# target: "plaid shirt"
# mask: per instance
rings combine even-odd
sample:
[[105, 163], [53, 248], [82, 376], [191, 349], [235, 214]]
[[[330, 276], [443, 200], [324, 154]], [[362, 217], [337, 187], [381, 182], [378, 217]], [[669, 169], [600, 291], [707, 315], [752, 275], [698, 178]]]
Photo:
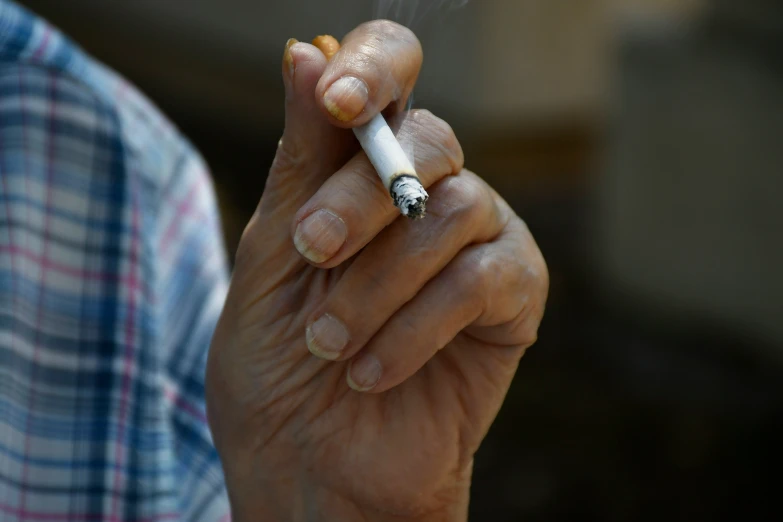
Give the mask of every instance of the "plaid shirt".
[[229, 517], [222, 472], [205, 420], [204, 373], [208, 344], [227, 289], [227, 270], [214, 197], [207, 171], [199, 156], [153, 106], [123, 80], [85, 55], [61, 34], [14, 3], [0, 0], [0, 521], [222, 520]]

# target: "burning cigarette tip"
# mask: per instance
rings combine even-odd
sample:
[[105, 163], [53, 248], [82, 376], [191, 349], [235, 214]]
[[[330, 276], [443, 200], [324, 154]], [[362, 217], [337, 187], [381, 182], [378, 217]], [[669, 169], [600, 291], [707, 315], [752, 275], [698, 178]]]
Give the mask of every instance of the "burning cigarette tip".
[[382, 114], [378, 114], [366, 124], [353, 129], [355, 134], [384, 185], [389, 192], [394, 203], [400, 210], [402, 214], [412, 219], [418, 219], [425, 216], [425, 206], [428, 196], [413, 166]]
[[410, 175], [401, 175], [394, 180], [391, 187], [390, 192], [395, 205], [398, 207], [403, 215], [413, 220], [421, 219], [425, 217], [426, 213], [426, 203], [429, 197], [418, 177]]

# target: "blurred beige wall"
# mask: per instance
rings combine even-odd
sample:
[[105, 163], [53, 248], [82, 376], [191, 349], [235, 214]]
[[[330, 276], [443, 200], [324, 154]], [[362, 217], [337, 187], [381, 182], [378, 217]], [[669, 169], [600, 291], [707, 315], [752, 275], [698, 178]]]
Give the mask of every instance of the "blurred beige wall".
[[[420, 86], [416, 94], [418, 102], [474, 124], [508, 127], [533, 124], [552, 119], [594, 117], [601, 108], [606, 86], [608, 53], [615, 23], [629, 12], [641, 18], [669, 15], [683, 16], [701, 4], [701, 0], [474, 0], [461, 9], [443, 12], [416, 27], [424, 42], [426, 58]], [[273, 3], [256, 0], [188, 0], [186, 10], [180, 2], [157, 1], [109, 2], [98, 0], [25, 0], [26, 5], [76, 19], [88, 30], [115, 33], [120, 53], [139, 53], [134, 67], [159, 79], [161, 89], [170, 89], [168, 95], [214, 112], [212, 116], [255, 127], [246, 119], [276, 115], [277, 99], [265, 104], [253, 99], [267, 94], [257, 84], [253, 93], [240, 81], [252, 71], [255, 75], [264, 72], [275, 87], [278, 81], [276, 65], [284, 43], [290, 36], [305, 40], [323, 31], [343, 35], [357, 24], [379, 14], [374, 2], [363, 0], [343, 0], [334, 3], [317, 0], [291, 0]], [[212, 99], [208, 107], [198, 101], [206, 96]]]
[[783, 185], [783, 148], [779, 145], [783, 129], [783, 76], [779, 67], [783, 18], [782, 4], [761, 0], [750, 0], [740, 5], [720, 1], [703, 25], [675, 34], [629, 33], [618, 73], [618, 88], [614, 102], [608, 159], [597, 187], [596, 240], [594, 244], [597, 265], [605, 281], [634, 302], [657, 308], [667, 319], [691, 320], [693, 316], [771, 348], [775, 357], [783, 357], [783, 324], [779, 297], [783, 294], [783, 243], [780, 239], [783, 228], [780, 195]]
[[538, 120], [565, 115], [594, 116], [602, 109], [608, 89], [613, 46], [616, 37], [629, 18], [641, 23], [662, 18], [670, 20], [686, 20], [701, 9], [705, 0], [505, 0], [482, 2], [476, 42], [481, 48], [477, 69], [481, 101], [478, 111], [500, 121], [519, 118]]

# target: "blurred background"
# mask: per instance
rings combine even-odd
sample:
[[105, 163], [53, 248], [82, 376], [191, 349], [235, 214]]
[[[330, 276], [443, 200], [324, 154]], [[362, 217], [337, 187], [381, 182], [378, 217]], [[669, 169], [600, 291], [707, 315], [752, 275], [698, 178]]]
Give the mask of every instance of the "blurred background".
[[370, 0], [197, 0], [179, 1], [23, 0], [23, 4], [55, 23], [91, 53], [133, 81], [165, 111], [202, 152], [211, 167], [221, 203], [227, 244], [231, 252], [261, 193], [283, 124], [280, 61], [286, 40], [330, 33], [340, 37], [364, 20], [383, 15], [412, 24], [425, 48], [425, 64], [414, 102], [451, 122], [464, 146], [468, 166], [493, 184], [530, 225], [550, 265], [552, 289], [539, 343], [527, 353], [506, 404], [476, 459], [471, 521], [562, 521], [757, 520], [779, 511], [777, 476], [783, 460], [783, 209], [783, 3], [772, 0], [474, 0], [459, 8], [446, 0], [413, 0], [385, 12]]

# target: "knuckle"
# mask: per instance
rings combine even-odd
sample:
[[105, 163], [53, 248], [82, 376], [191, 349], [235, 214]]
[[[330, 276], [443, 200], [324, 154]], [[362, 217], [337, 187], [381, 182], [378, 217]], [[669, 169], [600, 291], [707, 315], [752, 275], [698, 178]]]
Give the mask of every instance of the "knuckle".
[[466, 298], [483, 307], [487, 304], [487, 296], [491, 294], [491, 288], [493, 276], [494, 256], [482, 249], [475, 248], [463, 254], [461, 261], [458, 265], [457, 270], [456, 278]]
[[260, 215], [258, 207], [242, 232], [235, 254], [234, 262], [236, 267], [253, 267], [269, 250], [264, 246], [267, 238], [264, 234], [263, 224], [266, 220], [264, 216]]
[[416, 321], [414, 317], [409, 314], [404, 313], [399, 315], [395, 325], [397, 330], [396, 337], [401, 341], [408, 343], [415, 343], [421, 336], [422, 329], [420, 324]]
[[548, 283], [548, 277], [545, 267], [543, 272], [532, 264], [518, 261], [514, 265], [514, 270], [504, 278], [503, 283], [507, 291], [508, 309], [516, 311], [516, 316], [510, 319], [510, 338], [517, 344], [527, 347], [533, 345], [537, 339], [539, 326], [543, 317], [546, 302]]
[[459, 269], [455, 276], [456, 280], [462, 284], [460, 298], [473, 299], [482, 307], [481, 324], [495, 328], [494, 342], [504, 345], [525, 348], [534, 344], [538, 337], [538, 329], [543, 318], [548, 294], [549, 276], [545, 261], [531, 237], [517, 245], [515, 237], [506, 235], [503, 239], [464, 250], [458, 263]]
[[371, 39], [358, 46], [348, 59], [348, 63], [349, 69], [359, 76], [366, 82], [367, 82], [371, 92], [377, 93], [390, 87], [386, 83], [393, 62], [393, 58], [389, 50], [383, 44], [382, 40]]
[[430, 111], [426, 109], [417, 109], [412, 112], [413, 120], [420, 128], [429, 132], [432, 137], [437, 138], [436, 141], [441, 142], [456, 140], [452, 127], [444, 120], [435, 115]]
[[410, 132], [418, 142], [423, 143], [435, 149], [447, 163], [451, 174], [457, 174], [462, 168], [464, 161], [464, 154], [460, 143], [452, 127], [444, 120], [425, 109], [411, 111], [409, 118], [411, 127]]
[[488, 292], [499, 299], [499, 303], [503, 303], [509, 312], [515, 313], [531, 304], [531, 297], [535, 289], [529, 277], [526, 265], [519, 259], [507, 251], [487, 245], [475, 257], [473, 261], [473, 270], [472, 277], [483, 285]]
[[550, 284], [550, 279], [548, 267], [542, 255], [537, 255], [537, 261], [527, 268], [528, 276], [532, 278], [539, 293], [543, 296], [542, 299], [545, 302], [548, 296]]
[[503, 291], [507, 288], [511, 287], [515, 293], [519, 290], [516, 277], [514, 277], [515, 271], [515, 261], [486, 247], [485, 251], [478, 261], [477, 271], [480, 275], [479, 278], [484, 286], [489, 290], [493, 292], [500, 290]]
[[367, 68], [377, 67], [373, 72], [380, 72], [380, 65], [377, 63], [382, 60], [384, 68], [390, 58], [383, 48], [376, 40], [369, 40], [356, 47], [347, 58], [347, 63], [350, 69], [366, 73]]
[[380, 274], [367, 270], [362, 275], [362, 285], [367, 295], [371, 295], [375, 298], [381, 299], [385, 296], [395, 295], [398, 293], [398, 289], [394, 286], [384, 274]]
[[335, 177], [335, 186], [339, 191], [344, 193], [355, 201], [364, 201], [368, 200], [374, 202], [381, 196], [387, 196], [386, 190], [383, 184], [369, 160], [362, 156], [359, 156], [352, 159], [341, 174]]
[[528, 348], [536, 343], [538, 339], [538, 335], [539, 321], [531, 319], [530, 314], [521, 313], [516, 320], [511, 323], [508, 332], [509, 344], [520, 346], [524, 348]]
[[279, 143], [273, 163], [271, 168], [271, 172], [277, 174], [285, 174], [300, 171], [306, 162], [304, 150], [302, 146], [298, 143], [296, 139], [288, 138], [282, 138]]
[[518, 217], [516, 218], [521, 225], [523, 232], [521, 236], [519, 245], [520, 251], [518, 258], [522, 264], [523, 278], [530, 290], [534, 291], [539, 295], [542, 302], [546, 301], [548, 295], [550, 283], [550, 277], [548, 267], [545, 259], [541, 251], [532, 236], [524, 221]]
[[529, 312], [543, 307], [546, 301], [548, 282], [548, 275], [542, 273], [539, 267], [535, 266], [535, 262], [522, 258], [508, 256], [507, 265], [499, 282], [502, 288], [507, 292], [509, 308], [513, 310], [525, 310]]
[[480, 222], [477, 218], [487, 212], [492, 202], [485, 188], [475, 179], [469, 176], [457, 175], [445, 178], [433, 188], [430, 208], [430, 212], [448, 219], [463, 222]]
[[535, 344], [538, 338], [538, 332], [541, 321], [543, 317], [544, 303], [529, 298], [529, 294], [525, 294], [525, 302], [521, 309], [513, 319], [509, 322], [507, 328], [509, 341], [513, 344], [522, 346], [526, 348]]
[[346, 166], [344, 171], [333, 177], [335, 187], [334, 192], [344, 199], [348, 212], [357, 214], [350, 217], [358, 223], [366, 222], [370, 212], [387, 208], [391, 200], [388, 192], [366, 156], [360, 155], [351, 160], [350, 164]]

